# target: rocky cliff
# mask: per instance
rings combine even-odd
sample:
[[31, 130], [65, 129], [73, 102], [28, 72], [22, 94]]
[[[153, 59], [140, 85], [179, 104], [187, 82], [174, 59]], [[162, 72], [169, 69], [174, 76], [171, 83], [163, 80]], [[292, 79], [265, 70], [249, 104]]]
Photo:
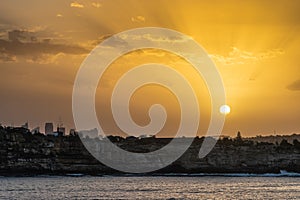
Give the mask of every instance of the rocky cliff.
[[[120, 173], [102, 164], [91, 156], [82, 143], [78, 136], [47, 136], [40, 134], [10, 132], [0, 131], [0, 175], [24, 175], [47, 174], [63, 174], [78, 173], [95, 175]], [[300, 173], [300, 147], [298, 143], [294, 144], [284, 143], [279, 145], [267, 143], [255, 143], [251, 141], [241, 141], [224, 139], [219, 141], [212, 151], [203, 159], [198, 159], [198, 154], [203, 138], [195, 138], [190, 148], [176, 161], [167, 167], [155, 173], [277, 173], [281, 170]], [[125, 139], [117, 137], [110, 137], [110, 140], [122, 148], [134, 152], [149, 152], [161, 148], [170, 141], [170, 139], [148, 138], [141, 139], [135, 138]]]

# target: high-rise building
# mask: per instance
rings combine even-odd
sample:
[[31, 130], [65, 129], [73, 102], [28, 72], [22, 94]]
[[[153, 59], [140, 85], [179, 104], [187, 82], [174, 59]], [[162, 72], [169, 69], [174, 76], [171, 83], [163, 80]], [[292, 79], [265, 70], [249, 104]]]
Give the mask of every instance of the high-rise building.
[[65, 135], [65, 127], [57, 127], [57, 132], [63, 134], [61, 135]]
[[47, 122], [49, 123], [45, 123], [45, 134], [48, 135], [52, 135], [53, 133], [53, 123]]

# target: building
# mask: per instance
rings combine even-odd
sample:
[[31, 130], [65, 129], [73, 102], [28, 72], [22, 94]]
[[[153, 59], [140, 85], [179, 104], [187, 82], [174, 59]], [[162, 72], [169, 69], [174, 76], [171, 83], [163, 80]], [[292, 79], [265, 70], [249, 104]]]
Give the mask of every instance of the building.
[[29, 128], [28, 123], [29, 122], [27, 122], [20, 127], [27, 129]]
[[61, 127], [57, 127], [57, 131], [58, 133], [63, 135], [64, 137], [65, 133], [65, 129], [66, 131], [65, 127], [59, 126]]
[[45, 123], [45, 134], [48, 135], [52, 135], [54, 131], [53, 130], [53, 123], [47, 122], [49, 123]]
[[37, 127], [33, 129], [32, 128], [31, 133], [36, 134], [40, 133], [40, 127]]
[[77, 134], [75, 129], [70, 129], [69, 135], [74, 136]]

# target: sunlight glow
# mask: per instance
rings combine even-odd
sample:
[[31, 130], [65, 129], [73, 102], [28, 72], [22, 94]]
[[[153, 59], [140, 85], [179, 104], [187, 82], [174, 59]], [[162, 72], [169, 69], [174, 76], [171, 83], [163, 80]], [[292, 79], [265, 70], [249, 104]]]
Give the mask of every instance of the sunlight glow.
[[231, 110], [229, 106], [227, 105], [222, 105], [220, 108], [220, 113], [225, 115], [229, 114]]

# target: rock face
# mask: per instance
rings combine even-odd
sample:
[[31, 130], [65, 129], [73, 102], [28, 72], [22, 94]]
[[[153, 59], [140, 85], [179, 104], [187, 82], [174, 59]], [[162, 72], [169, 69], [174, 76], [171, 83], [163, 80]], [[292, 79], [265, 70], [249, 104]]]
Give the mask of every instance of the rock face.
[[[33, 135], [29, 133], [9, 133], [1, 131], [0, 134], [0, 175], [25, 175], [48, 174], [61, 174], [78, 173], [96, 175], [121, 173], [102, 164], [98, 161], [86, 150], [78, 136], [61, 136], [57, 137], [38, 134]], [[155, 173], [278, 173], [282, 170], [300, 173], [300, 149], [299, 145], [283, 144], [285, 145], [278, 145], [266, 143], [254, 143], [249, 141], [219, 140], [217, 144], [211, 152], [203, 159], [198, 159], [198, 154], [203, 138], [195, 138], [190, 148], [176, 161]], [[110, 140], [120, 147], [129, 151], [136, 152], [148, 152], [156, 150], [162, 147], [168, 143], [170, 139], [147, 138], [141, 139], [121, 139], [118, 137], [111, 137]]]

